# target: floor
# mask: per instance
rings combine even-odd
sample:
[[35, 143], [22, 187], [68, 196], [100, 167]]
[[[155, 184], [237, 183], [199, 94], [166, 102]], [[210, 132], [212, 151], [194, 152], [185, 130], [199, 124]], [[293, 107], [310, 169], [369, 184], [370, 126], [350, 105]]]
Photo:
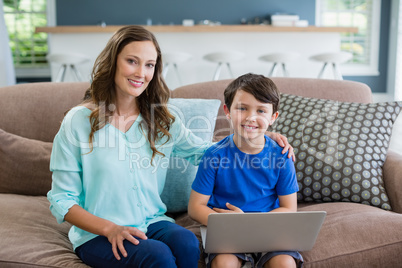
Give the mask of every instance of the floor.
[[[402, 112], [398, 117], [394, 125], [392, 133], [390, 145], [389, 149], [402, 153]], [[386, 94], [382, 94], [374, 93], [373, 96], [373, 100], [374, 102], [393, 101], [393, 97]]]

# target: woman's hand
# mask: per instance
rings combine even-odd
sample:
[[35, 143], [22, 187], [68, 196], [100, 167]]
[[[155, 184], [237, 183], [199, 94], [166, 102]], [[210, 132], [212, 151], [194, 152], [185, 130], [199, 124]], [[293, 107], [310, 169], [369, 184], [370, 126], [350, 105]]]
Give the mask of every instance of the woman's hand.
[[117, 260], [121, 259], [117, 249], [119, 249], [121, 253], [124, 257], [127, 257], [127, 253], [123, 245], [123, 241], [127, 240], [135, 245], [139, 245], [139, 241], [135, 237], [145, 240], [147, 239], [146, 234], [134, 227], [130, 227], [120, 226], [108, 220], [101, 218], [90, 213], [78, 205], [75, 205], [70, 208], [68, 212], [65, 216], [65, 220], [81, 229], [94, 234], [105, 236], [112, 245], [112, 249], [113, 253]]
[[272, 132], [268, 132], [267, 135], [271, 138], [278, 143], [278, 145], [284, 148], [282, 152], [282, 154], [287, 153], [285, 152], [289, 151], [288, 156], [288, 158], [292, 158], [294, 162], [296, 160], [293, 148], [289, 143], [286, 137], [278, 133]]
[[112, 249], [113, 253], [117, 260], [120, 260], [121, 258], [119, 254], [117, 249], [120, 249], [119, 250], [124, 257], [127, 257], [127, 253], [124, 247], [123, 243], [124, 239], [129, 241], [135, 245], [139, 245], [139, 242], [135, 237], [145, 240], [147, 239], [146, 234], [134, 227], [128, 227], [124, 226], [114, 225], [112, 229], [108, 231], [106, 236], [108, 240], [112, 245]]
[[241, 209], [229, 203], [226, 203], [226, 205], [228, 209], [213, 208], [214, 211], [220, 213], [244, 213]]

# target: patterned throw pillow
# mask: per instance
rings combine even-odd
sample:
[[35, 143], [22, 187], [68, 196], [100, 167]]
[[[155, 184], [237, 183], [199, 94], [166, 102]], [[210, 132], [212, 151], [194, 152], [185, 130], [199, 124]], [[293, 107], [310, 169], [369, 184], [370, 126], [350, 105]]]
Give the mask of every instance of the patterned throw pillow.
[[382, 170], [390, 140], [393, 124], [401, 110], [402, 102], [370, 103], [372, 104], [348, 103], [322, 99], [308, 98], [286, 94], [281, 94], [280, 114], [278, 119], [273, 127], [275, 131], [285, 135], [295, 150], [297, 179], [299, 184], [298, 201], [303, 202], [309, 202], [314, 201], [318, 202], [335, 201], [356, 202], [383, 208], [387, 211], [391, 209], [382, 178]]

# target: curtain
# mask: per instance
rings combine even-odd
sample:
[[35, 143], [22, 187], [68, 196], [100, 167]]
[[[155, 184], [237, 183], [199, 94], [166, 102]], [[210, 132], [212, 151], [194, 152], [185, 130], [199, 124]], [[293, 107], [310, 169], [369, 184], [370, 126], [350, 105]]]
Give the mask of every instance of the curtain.
[[4, 16], [3, 1], [0, 1], [0, 87], [11, 85], [16, 83], [15, 73], [11, 51], [9, 45], [9, 40], [7, 28], [5, 22]]

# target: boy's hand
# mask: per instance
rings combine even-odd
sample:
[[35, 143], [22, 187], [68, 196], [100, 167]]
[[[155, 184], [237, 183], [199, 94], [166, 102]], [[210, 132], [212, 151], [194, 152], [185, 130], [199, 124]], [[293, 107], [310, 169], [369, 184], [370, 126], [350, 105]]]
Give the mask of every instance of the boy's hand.
[[228, 209], [213, 208], [213, 210], [219, 213], [244, 213], [241, 209], [229, 203], [226, 203], [226, 205]]

